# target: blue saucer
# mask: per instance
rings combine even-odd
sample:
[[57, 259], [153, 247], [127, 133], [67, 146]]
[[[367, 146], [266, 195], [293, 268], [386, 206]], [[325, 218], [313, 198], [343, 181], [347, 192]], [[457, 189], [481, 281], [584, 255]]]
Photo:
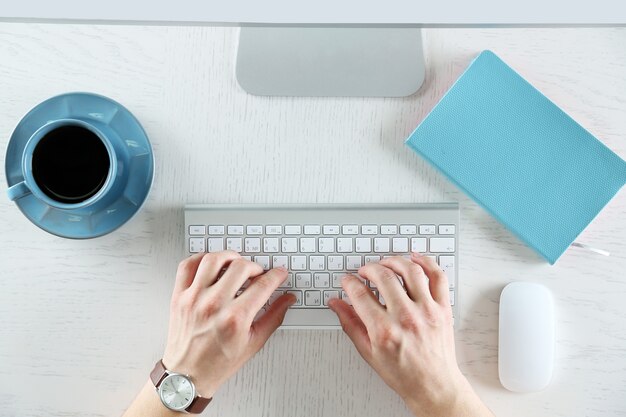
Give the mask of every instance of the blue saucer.
[[52, 121], [62, 119], [76, 119], [104, 124], [114, 131], [123, 139], [125, 147], [126, 169], [123, 190], [113, 201], [107, 202], [106, 206], [87, 212], [74, 213], [70, 210], [52, 207], [30, 194], [15, 201], [19, 208], [28, 219], [43, 230], [61, 237], [79, 239], [93, 238], [110, 233], [124, 224], [140, 209], [147, 197], [153, 181], [154, 159], [151, 145], [145, 132], [135, 117], [122, 105], [106, 97], [88, 93], [69, 93], [50, 98], [36, 106], [19, 122], [10, 139], [6, 154], [5, 166], [7, 182], [10, 187], [22, 181], [22, 157], [26, 144], [35, 131]]

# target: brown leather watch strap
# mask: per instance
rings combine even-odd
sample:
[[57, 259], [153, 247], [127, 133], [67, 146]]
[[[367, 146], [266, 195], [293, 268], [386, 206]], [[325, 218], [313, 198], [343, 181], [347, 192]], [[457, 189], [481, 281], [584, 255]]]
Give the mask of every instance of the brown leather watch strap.
[[150, 378], [156, 389], [160, 384], [161, 382], [167, 374], [167, 371], [161, 359], [155, 365], [154, 369], [152, 370], [150, 374]]
[[[196, 414], [201, 414], [211, 401], [213, 398], [205, 398], [198, 395], [196, 397], [186, 409], [185, 411], [189, 413]], [[150, 378], [156, 388], [158, 388], [162, 381], [168, 374], [164, 364], [163, 364], [162, 360], [159, 360], [150, 374]]]
[[195, 414], [199, 414], [203, 412], [210, 402], [211, 402], [212, 398], [204, 398], [198, 395], [186, 409], [187, 412], [190, 413]]

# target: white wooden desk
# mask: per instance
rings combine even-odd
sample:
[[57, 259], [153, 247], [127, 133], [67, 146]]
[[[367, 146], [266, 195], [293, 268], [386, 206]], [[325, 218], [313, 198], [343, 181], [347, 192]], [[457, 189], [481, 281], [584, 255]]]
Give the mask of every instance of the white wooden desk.
[[[486, 403], [500, 416], [626, 416], [626, 193], [618, 194], [579, 239], [611, 252], [609, 259], [573, 248], [552, 268], [402, 144], [407, 136], [479, 51], [492, 49], [612, 149], [626, 159], [626, 29], [425, 29], [426, 84], [416, 95], [405, 99], [263, 98], [246, 95], [234, 80], [237, 28], [18, 24], [0, 24], [0, 147], [4, 150], [16, 122], [33, 106], [50, 96], [69, 91], [92, 91], [112, 97], [127, 106], [141, 121], [153, 143], [157, 166], [154, 186], [144, 210], [126, 226], [106, 237], [84, 241], [64, 240], [44, 233], [31, 224], [1, 192], [0, 205], [0, 416], [113, 416], [121, 414], [146, 379], [153, 363], [163, 352], [170, 294], [176, 265], [184, 254], [182, 205], [188, 203], [337, 203], [460, 201], [461, 206], [460, 287], [461, 319], [457, 333], [457, 353], [462, 368]], [[282, 331], [218, 393], [205, 415], [229, 417], [409, 416], [399, 398], [370, 370], [341, 331]], [[558, 340], [555, 378], [546, 392], [530, 395], [511, 394], [500, 387], [497, 374], [498, 293], [512, 280], [540, 281], [553, 290], [558, 308]]]

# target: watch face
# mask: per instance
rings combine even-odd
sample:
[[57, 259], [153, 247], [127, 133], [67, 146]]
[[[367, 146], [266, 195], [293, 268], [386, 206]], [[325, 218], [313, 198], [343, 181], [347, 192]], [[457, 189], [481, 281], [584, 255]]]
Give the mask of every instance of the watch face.
[[159, 393], [161, 400], [166, 407], [178, 411], [185, 410], [191, 403], [195, 397], [195, 388], [189, 379], [189, 378], [181, 374], [172, 373], [165, 378], [159, 386]]

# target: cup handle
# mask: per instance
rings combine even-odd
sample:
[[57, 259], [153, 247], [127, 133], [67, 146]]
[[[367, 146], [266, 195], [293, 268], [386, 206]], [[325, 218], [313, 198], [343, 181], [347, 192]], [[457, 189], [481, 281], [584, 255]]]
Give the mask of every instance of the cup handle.
[[31, 193], [31, 191], [24, 180], [21, 182], [16, 184], [7, 189], [7, 193], [10, 200], [14, 201], [27, 195]]

